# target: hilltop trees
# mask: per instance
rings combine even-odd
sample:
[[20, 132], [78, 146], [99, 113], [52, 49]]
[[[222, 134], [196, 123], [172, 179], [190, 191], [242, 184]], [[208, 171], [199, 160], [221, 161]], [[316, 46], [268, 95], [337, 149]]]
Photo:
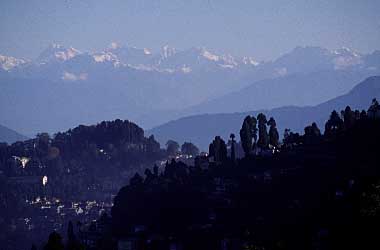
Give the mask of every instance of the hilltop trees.
[[324, 134], [326, 138], [330, 138], [335, 137], [342, 134], [343, 130], [344, 131], [350, 130], [355, 125], [357, 121], [361, 120], [362, 121], [366, 120], [367, 118], [374, 119], [380, 118], [380, 106], [377, 100], [373, 98], [371, 105], [368, 110], [368, 113], [364, 110], [361, 111], [357, 110], [354, 111], [348, 106], [338, 114], [338, 112], [334, 110], [331, 114], [329, 119], [325, 125], [325, 132]]

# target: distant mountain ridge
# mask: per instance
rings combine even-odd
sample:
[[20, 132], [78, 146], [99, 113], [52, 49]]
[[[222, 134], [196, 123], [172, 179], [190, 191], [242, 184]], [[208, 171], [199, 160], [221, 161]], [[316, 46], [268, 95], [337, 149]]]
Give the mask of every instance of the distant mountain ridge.
[[0, 125], [0, 143], [5, 142], [9, 144], [13, 143], [17, 141], [23, 141], [27, 139], [27, 137], [23, 135], [19, 134], [19, 133], [4, 126]]
[[[83, 52], [71, 47], [66, 49], [63, 45], [53, 44], [43, 52], [36, 61], [19, 60], [5, 56], [0, 62], [0, 123], [30, 136], [42, 131], [50, 132], [61, 131], [79, 124], [89, 124], [102, 120], [109, 120], [128, 117], [145, 128], [151, 128], [166, 121], [189, 115], [202, 113], [239, 112], [258, 109], [268, 109], [288, 105], [314, 105], [345, 93], [357, 83], [370, 75], [380, 75], [380, 52], [364, 55], [348, 49], [342, 49], [333, 51], [317, 47], [299, 47], [273, 61], [259, 62], [249, 56], [220, 55], [204, 48], [195, 48], [180, 50], [166, 46], [158, 54], [150, 50], [112, 44], [102, 51], [92, 52]], [[240, 101], [245, 99], [249, 99], [250, 103]]]
[[238, 137], [242, 122], [247, 115], [256, 115], [261, 112], [265, 113], [267, 117], [274, 117], [277, 123], [279, 133], [282, 135], [285, 128], [289, 128], [293, 131], [298, 132], [303, 132], [304, 127], [315, 121], [323, 132], [325, 122], [329, 117], [331, 110], [335, 110], [339, 111], [343, 109], [348, 105], [353, 109], [367, 109], [370, 105], [372, 98], [380, 99], [380, 76], [375, 76], [369, 78], [355, 86], [353, 89], [346, 94], [332, 99], [315, 106], [307, 106], [303, 107], [287, 106], [270, 110], [261, 110], [237, 113], [204, 114], [191, 116], [172, 121], [156, 127], [148, 131], [148, 133], [154, 134], [156, 139], [161, 143], [165, 143], [168, 139], [176, 140], [180, 143], [184, 141], [190, 141], [202, 148], [206, 150], [213, 137], [219, 135], [226, 139], [229, 138], [229, 133], [235, 133]]
[[273, 79], [262, 80], [255, 83], [238, 91], [230, 93], [226, 95], [197, 105], [190, 108], [186, 109], [185, 113], [193, 114], [200, 113], [240, 112], [258, 109], [271, 109], [283, 106], [287, 106], [291, 105], [298, 106], [316, 105], [322, 102], [333, 98], [346, 92], [353, 87], [359, 82], [366, 78], [366, 74], [361, 72], [345, 71], [342, 70], [338, 71], [325, 70], [327, 71], [320, 71], [307, 74], [299, 73]]

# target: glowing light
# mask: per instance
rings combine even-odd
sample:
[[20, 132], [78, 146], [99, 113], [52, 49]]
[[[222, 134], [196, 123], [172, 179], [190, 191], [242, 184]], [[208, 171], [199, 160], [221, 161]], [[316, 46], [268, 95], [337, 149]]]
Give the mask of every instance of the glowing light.
[[48, 177], [46, 176], [45, 175], [42, 179], [42, 183], [44, 187], [46, 185], [48, 181]]
[[76, 214], [82, 214], [84, 212], [82, 208], [78, 207], [80, 208], [76, 209]]
[[19, 161], [21, 164], [22, 168], [25, 168], [27, 164], [30, 160], [30, 158], [24, 157], [13, 156], [13, 159], [14, 157], [15, 161]]
[[21, 161], [22, 166], [24, 169], [26, 165], [30, 160], [30, 159], [25, 157], [22, 157], [20, 161]]

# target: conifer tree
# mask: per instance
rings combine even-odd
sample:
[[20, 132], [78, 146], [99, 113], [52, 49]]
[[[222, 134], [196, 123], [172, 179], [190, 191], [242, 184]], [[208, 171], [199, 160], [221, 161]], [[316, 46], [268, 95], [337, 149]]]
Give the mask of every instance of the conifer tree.
[[259, 133], [258, 146], [259, 147], [262, 149], [266, 149], [268, 147], [269, 143], [269, 138], [266, 125], [268, 121], [267, 120], [266, 116], [262, 113], [260, 113], [257, 117]]

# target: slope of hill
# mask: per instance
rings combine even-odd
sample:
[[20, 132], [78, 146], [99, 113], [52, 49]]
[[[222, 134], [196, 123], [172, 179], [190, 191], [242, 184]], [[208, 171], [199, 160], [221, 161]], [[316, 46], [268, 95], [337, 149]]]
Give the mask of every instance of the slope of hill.
[[[342, 94], [346, 93], [358, 83], [368, 77], [368, 72], [362, 72], [346, 70], [333, 71], [320, 71], [307, 74], [299, 73], [279, 78], [263, 80], [255, 83], [241, 90], [187, 109], [184, 113], [190, 114], [209, 113], [232, 112], [241, 112], [262, 109], [271, 109], [284, 106], [313, 106], [333, 98]], [[380, 73], [376, 71], [376, 75]]]
[[0, 143], [3, 142], [5, 142], [9, 144], [13, 143], [17, 141], [23, 141], [27, 139], [27, 137], [20, 134], [19, 133], [4, 126], [0, 125]]
[[322, 130], [331, 110], [335, 109], [340, 110], [344, 109], [346, 105], [350, 105], [354, 109], [367, 109], [372, 99], [375, 98], [380, 99], [380, 76], [368, 78], [356, 86], [346, 94], [315, 106], [298, 107], [292, 106], [277, 108], [270, 110], [260, 110], [240, 113], [218, 114], [205, 114], [186, 117], [166, 123], [151, 130], [148, 132], [155, 135], [155, 138], [162, 143], [166, 142], [169, 138], [179, 142], [190, 141], [194, 143], [204, 150], [206, 150], [213, 137], [219, 135], [227, 139], [230, 133], [235, 133], [237, 136], [243, 120], [247, 115], [256, 115], [261, 112], [265, 113], [267, 117], [275, 117], [281, 135], [286, 127], [298, 132], [302, 132], [305, 126], [315, 121]]

